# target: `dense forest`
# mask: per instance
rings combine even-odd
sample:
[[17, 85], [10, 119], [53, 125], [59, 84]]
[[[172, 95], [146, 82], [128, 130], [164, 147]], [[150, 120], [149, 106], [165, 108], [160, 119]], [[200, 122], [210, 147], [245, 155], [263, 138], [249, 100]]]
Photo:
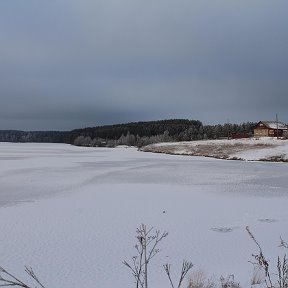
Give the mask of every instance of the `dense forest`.
[[28, 131], [30, 132], [11, 130], [0, 130], [0, 142], [17, 142], [60, 143], [66, 143], [81, 146], [103, 146], [114, 147], [118, 145], [124, 145], [141, 146], [159, 142], [180, 141], [186, 141], [206, 139], [216, 139], [238, 137], [247, 137], [252, 136], [252, 131], [255, 123], [249, 122], [239, 124], [209, 125], [203, 125], [199, 120], [175, 119], [166, 120], [143, 122], [135, 122], [124, 124], [111, 125], [92, 127], [82, 129], [78, 129], [70, 131]]
[[19, 142], [26, 143], [24, 142], [46, 143], [70, 143], [70, 132], [66, 131], [32, 131], [26, 132], [28, 131], [8, 130], [0, 130], [0, 142]]

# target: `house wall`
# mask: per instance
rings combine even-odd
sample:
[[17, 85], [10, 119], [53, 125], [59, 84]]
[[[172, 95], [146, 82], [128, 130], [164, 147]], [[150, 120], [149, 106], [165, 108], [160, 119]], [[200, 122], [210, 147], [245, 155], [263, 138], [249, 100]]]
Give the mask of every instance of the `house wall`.
[[272, 129], [269, 129], [268, 132], [268, 136], [272, 137], [276, 136], [277, 133], [276, 130]]
[[[260, 128], [255, 128], [254, 131], [254, 136], [257, 137], [262, 137], [269, 136], [269, 129], [265, 128], [267, 129], [262, 128], [258, 129]], [[273, 135], [271, 136], [274, 136], [274, 132], [273, 130]]]
[[[254, 131], [254, 136], [257, 137], [268, 137], [269, 135], [273, 136], [274, 136], [274, 131], [272, 131], [271, 133], [271, 128], [270, 130], [264, 123], [260, 122], [255, 126]], [[271, 134], [273, 132], [273, 135]]]
[[[255, 128], [254, 131], [254, 136], [257, 137], [277, 137], [277, 130], [275, 129], [260, 128], [259, 130], [259, 128]], [[279, 128], [278, 132], [278, 136], [281, 137], [283, 136], [283, 130], [280, 130]]]

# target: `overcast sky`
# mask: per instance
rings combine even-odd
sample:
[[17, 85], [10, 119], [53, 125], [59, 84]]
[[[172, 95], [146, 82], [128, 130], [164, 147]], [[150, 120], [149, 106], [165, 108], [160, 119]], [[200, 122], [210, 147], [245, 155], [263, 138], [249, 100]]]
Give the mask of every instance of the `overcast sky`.
[[205, 124], [226, 123], [228, 119], [232, 123], [274, 119], [277, 112], [280, 120], [288, 122], [288, 0], [209, 0], [34, 0], [0, 0], [0, 129], [45, 130], [69, 130], [74, 128], [135, 121], [177, 118], [197, 119]]

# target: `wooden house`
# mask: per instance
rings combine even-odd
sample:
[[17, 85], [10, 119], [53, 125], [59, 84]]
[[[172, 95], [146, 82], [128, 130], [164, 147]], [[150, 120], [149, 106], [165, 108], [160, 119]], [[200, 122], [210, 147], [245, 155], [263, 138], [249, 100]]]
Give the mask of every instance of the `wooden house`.
[[281, 122], [271, 121], [261, 121], [257, 123], [257, 124], [254, 128], [254, 137], [282, 137], [284, 132], [287, 132], [288, 128], [288, 126], [285, 124]]

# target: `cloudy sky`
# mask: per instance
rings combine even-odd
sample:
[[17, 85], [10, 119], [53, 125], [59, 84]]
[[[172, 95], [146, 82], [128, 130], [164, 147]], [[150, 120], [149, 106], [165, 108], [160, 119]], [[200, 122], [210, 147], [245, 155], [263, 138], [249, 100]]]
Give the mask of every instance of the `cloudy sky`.
[[66, 130], [83, 127], [135, 121], [177, 118], [197, 119], [206, 124], [230, 122], [234, 123], [274, 119], [277, 112], [281, 121], [288, 121], [288, 0], [282, 0], [150, 0], [0, 0], [0, 129], [45, 130]]

